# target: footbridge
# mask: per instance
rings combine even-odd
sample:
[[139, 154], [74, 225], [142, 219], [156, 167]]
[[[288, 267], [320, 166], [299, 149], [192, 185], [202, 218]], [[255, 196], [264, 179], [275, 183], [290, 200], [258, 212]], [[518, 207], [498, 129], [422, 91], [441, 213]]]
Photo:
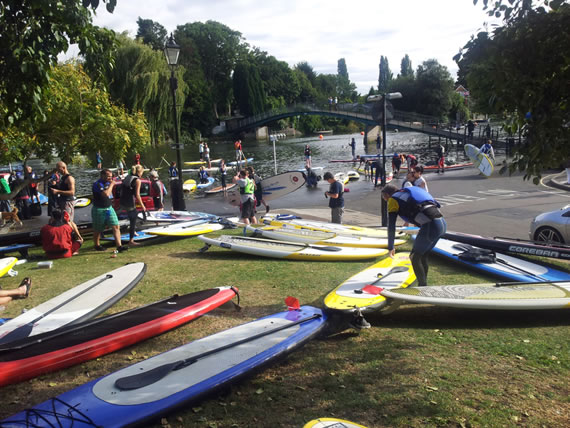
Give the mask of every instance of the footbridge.
[[[368, 127], [381, 125], [382, 118], [378, 110], [378, 103], [370, 103], [366, 104], [340, 104], [324, 107], [311, 104], [296, 104], [277, 109], [273, 109], [251, 117], [230, 119], [226, 121], [226, 132], [236, 134], [259, 127], [278, 120], [290, 117], [310, 115], [316, 115], [354, 121], [364, 124]], [[388, 128], [418, 132], [440, 138], [454, 140], [464, 143], [468, 141], [478, 145], [483, 144], [487, 138], [479, 129], [479, 134], [468, 138], [467, 131], [464, 127], [458, 128], [443, 124], [435, 117], [394, 110], [391, 105], [387, 106], [386, 122]], [[498, 136], [492, 135], [493, 140], [498, 141]]]

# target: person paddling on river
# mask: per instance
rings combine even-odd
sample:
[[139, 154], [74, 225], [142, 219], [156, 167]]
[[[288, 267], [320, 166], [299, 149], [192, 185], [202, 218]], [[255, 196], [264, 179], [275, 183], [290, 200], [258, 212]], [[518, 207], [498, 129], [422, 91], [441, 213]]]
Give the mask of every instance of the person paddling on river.
[[394, 244], [397, 218], [399, 215], [406, 223], [412, 223], [420, 228], [415, 240], [410, 257], [412, 264], [419, 286], [427, 286], [428, 262], [428, 255], [430, 251], [437, 243], [440, 238], [445, 234], [447, 225], [439, 209], [440, 205], [431, 194], [419, 187], [415, 186], [399, 189], [393, 185], [387, 185], [382, 190], [382, 198], [387, 202], [388, 214], [388, 244], [389, 256], [393, 258], [395, 254]]

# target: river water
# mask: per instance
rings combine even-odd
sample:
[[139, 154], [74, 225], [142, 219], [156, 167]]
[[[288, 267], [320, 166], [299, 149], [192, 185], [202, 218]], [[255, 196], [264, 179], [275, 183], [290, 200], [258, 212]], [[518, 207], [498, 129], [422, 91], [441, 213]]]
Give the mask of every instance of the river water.
[[[329, 163], [330, 160], [351, 159], [351, 151], [349, 143], [353, 137], [357, 141], [356, 154], [378, 154], [375, 140], [363, 145], [363, 135], [358, 134], [324, 135], [322, 139], [317, 135], [307, 137], [279, 139], [274, 146], [277, 162], [277, 173], [304, 168], [304, 148], [307, 143], [312, 149], [312, 167], [323, 167], [324, 171], [345, 172], [356, 167], [351, 163]], [[437, 140], [433, 140], [430, 147], [428, 136], [414, 132], [398, 132], [388, 131], [386, 153], [414, 153], [422, 164], [435, 163]], [[247, 140], [242, 142], [245, 157], [254, 157], [253, 165], [257, 173], [264, 178], [275, 174], [273, 144], [268, 141]], [[167, 146], [156, 148], [150, 148], [141, 154], [141, 163], [149, 168], [157, 167], [162, 181], [168, 180], [168, 162], [176, 160], [176, 151]], [[98, 171], [91, 166], [85, 167], [70, 165], [69, 170], [76, 179], [77, 195], [90, 194], [92, 184], [98, 177]], [[209, 143], [211, 159], [224, 158], [227, 162], [235, 159], [233, 141], [213, 141]], [[462, 147], [449, 142], [446, 152], [446, 159], [451, 163], [461, 163], [467, 160]], [[199, 160], [198, 146], [185, 146], [181, 153], [182, 161]], [[51, 167], [38, 160], [32, 160], [28, 162], [37, 173]], [[197, 178], [197, 172], [183, 174], [184, 179]], [[115, 167], [104, 159], [103, 167]], [[390, 169], [391, 161], [388, 157], [386, 169]], [[198, 193], [189, 197], [201, 197]], [[218, 173], [213, 173], [214, 178], [218, 178]]]

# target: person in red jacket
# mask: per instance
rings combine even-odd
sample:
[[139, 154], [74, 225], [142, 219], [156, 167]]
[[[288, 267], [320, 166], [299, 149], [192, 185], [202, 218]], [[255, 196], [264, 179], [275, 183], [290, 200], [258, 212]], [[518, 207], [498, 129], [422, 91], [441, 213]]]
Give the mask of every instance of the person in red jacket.
[[78, 230], [76, 224], [66, 219], [65, 212], [58, 209], [53, 209], [49, 223], [42, 227], [40, 233], [42, 242], [42, 246], [46, 254], [49, 259], [69, 258], [73, 255], [76, 255], [83, 242], [83, 240]]

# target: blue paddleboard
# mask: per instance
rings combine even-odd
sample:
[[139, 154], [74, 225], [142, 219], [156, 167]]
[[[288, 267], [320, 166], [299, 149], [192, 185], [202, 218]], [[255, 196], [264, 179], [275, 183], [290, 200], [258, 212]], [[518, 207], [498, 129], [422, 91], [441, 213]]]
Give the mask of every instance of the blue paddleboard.
[[216, 180], [212, 177], [208, 177], [208, 182], [206, 183], [201, 183], [196, 186], [198, 190], [204, 189], [212, 185], [215, 181]]
[[[148, 239], [156, 238], [158, 236], [148, 234], [141, 230], [142, 231], [137, 231], [137, 235], [132, 239], [136, 242], [139, 241], [149, 240]], [[129, 233], [126, 233], [121, 235], [121, 241], [123, 242], [127, 242], [131, 239]], [[107, 237], [102, 238], [102, 240], [109, 241], [114, 241], [114, 236], [113, 238], [112, 234], [109, 236], [105, 236]]]
[[27, 257], [28, 249], [34, 246], [32, 245], [34, 244], [14, 244], [12, 245], [0, 247], [0, 256], [2, 256], [9, 253], [19, 251], [22, 256]]
[[[192, 342], [127, 367], [103, 377], [85, 384], [10, 417], [0, 422], [1, 426], [32, 426], [85, 427], [100, 426], [108, 428], [138, 424], [156, 419], [184, 403], [193, 402], [222, 386], [227, 385], [288, 354], [319, 334], [325, 328], [326, 316], [320, 309], [303, 305], [299, 310], [277, 313]], [[183, 362], [187, 364], [176, 370], [171, 370], [173, 363]]]

